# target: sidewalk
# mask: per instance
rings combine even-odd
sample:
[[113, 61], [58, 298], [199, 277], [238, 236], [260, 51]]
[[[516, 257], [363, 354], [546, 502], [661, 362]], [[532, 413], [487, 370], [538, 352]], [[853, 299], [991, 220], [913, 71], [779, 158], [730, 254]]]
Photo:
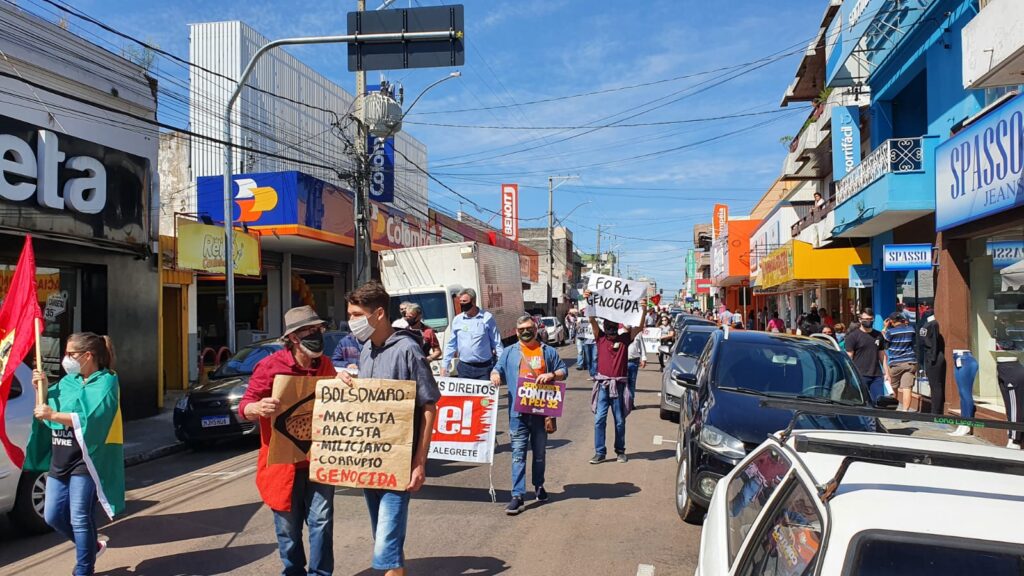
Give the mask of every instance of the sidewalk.
[[926, 422], [905, 422], [898, 419], [881, 419], [882, 423], [891, 433], [938, 440], [944, 440], [979, 445], [992, 445], [991, 443], [974, 435], [959, 437], [948, 436], [956, 427]]
[[173, 412], [174, 406], [183, 393], [179, 391], [165, 393], [164, 406], [158, 414], [150, 417], [124, 422], [124, 439], [125, 463], [126, 467], [135, 465], [185, 450], [186, 446], [175, 438], [173, 426]]

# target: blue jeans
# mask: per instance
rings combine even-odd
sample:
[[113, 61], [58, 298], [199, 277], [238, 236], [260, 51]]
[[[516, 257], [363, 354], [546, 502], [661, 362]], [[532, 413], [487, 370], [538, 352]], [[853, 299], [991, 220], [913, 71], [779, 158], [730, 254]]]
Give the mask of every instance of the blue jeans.
[[364, 489], [364, 497], [369, 511], [374, 541], [374, 549], [372, 567], [377, 570], [389, 570], [402, 567], [404, 563], [404, 545], [408, 516], [410, 493], [404, 492], [370, 489]]
[[584, 343], [584, 353], [588, 370], [591, 378], [595, 378], [597, 373], [597, 360], [596, 343]]
[[861, 375], [861, 380], [863, 385], [867, 390], [873, 404], [877, 403], [878, 399], [885, 396], [884, 379], [883, 375], [870, 377]]
[[[308, 470], [297, 468], [292, 493], [291, 510], [287, 512], [273, 511], [280, 558], [284, 566], [282, 576], [330, 576], [334, 567], [333, 548], [334, 486], [316, 483], [308, 478]], [[310, 552], [308, 570], [306, 570], [306, 558], [302, 541], [303, 522], [309, 529]]]
[[613, 415], [615, 432], [614, 448], [617, 455], [625, 453], [625, 418], [623, 406], [623, 397], [621, 393], [615, 398], [610, 398], [607, 387], [602, 386], [598, 388], [597, 406], [595, 417], [595, 453], [603, 456], [607, 454], [606, 445], [606, 429], [607, 415], [610, 407]]
[[577, 338], [576, 343], [577, 355], [576, 370], [582, 370], [586, 368], [586, 360], [584, 350], [584, 341]]
[[494, 359], [482, 366], [475, 366], [459, 361], [457, 366], [458, 378], [478, 380], [490, 380], [490, 375], [495, 363]]
[[46, 480], [44, 508], [44, 519], [54, 530], [74, 543], [76, 548], [76, 564], [73, 571], [73, 576], [87, 576], [93, 574], [97, 549], [97, 531], [94, 513], [97, 496], [96, 485], [90, 475], [73, 475], [65, 479], [59, 479], [49, 475]]
[[545, 461], [547, 434], [545, 428], [545, 416], [522, 414], [517, 413], [510, 409], [509, 433], [511, 438], [512, 456], [512, 497], [525, 497], [526, 489], [526, 454], [528, 447], [532, 452], [532, 478], [534, 487], [544, 486], [546, 465]]
[[636, 390], [636, 384], [638, 376], [638, 372], [640, 367], [640, 359], [629, 359], [627, 365], [627, 382], [631, 393], [630, 395], [633, 400], [635, 406]]
[[954, 364], [954, 376], [957, 386], [960, 399], [960, 405], [961, 417], [966, 418], [974, 418], [975, 414], [975, 406], [973, 396], [973, 389], [974, 381], [977, 375], [979, 364], [970, 351], [965, 351], [959, 352], [954, 352], [953, 356]]

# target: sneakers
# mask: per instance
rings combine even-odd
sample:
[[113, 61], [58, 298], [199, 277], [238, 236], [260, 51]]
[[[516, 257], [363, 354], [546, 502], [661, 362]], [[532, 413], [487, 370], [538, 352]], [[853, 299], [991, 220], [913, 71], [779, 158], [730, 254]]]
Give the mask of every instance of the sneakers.
[[598, 464], [605, 460], [605, 455], [597, 453], [590, 459], [589, 463], [592, 464]]
[[536, 500], [539, 502], [546, 502], [549, 498], [548, 494], [543, 486], [535, 487]]
[[512, 499], [505, 509], [505, 513], [508, 515], [517, 515], [524, 510], [524, 500], [520, 497], [513, 497]]
[[964, 425], [959, 425], [954, 432], [949, 433], [949, 436], [957, 437], [961, 437], [971, 435], [972, 431], [971, 427]]
[[107, 550], [108, 546], [108, 540], [97, 540], [97, 549], [95, 557], [97, 559]]
[[616, 459], [618, 463], [625, 463], [629, 460], [628, 459], [625, 453], [618, 453]]

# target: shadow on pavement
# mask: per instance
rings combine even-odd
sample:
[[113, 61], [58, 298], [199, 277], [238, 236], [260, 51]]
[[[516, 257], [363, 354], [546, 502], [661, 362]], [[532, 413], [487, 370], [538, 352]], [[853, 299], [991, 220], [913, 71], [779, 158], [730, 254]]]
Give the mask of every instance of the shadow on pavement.
[[[552, 438], [549, 436], [546, 448], [549, 450], [557, 449], [572, 443], [571, 440], [564, 438]], [[511, 452], [511, 446], [510, 442], [506, 441], [498, 444], [495, 448], [495, 454]]]
[[241, 533], [262, 505], [261, 501], [228, 507], [179, 513], [138, 516], [130, 517], [105, 529], [104, 533], [110, 537], [111, 548], [117, 548], [152, 545], [217, 535]]
[[466, 470], [475, 469], [478, 465], [472, 464], [463, 464], [455, 462], [433, 460], [427, 459], [427, 478], [438, 478], [458, 473]]
[[[414, 559], [407, 560], [406, 568], [409, 573], [415, 574], [457, 576], [461, 575], [488, 576], [500, 574], [512, 569], [504, 560], [492, 557], [455, 556], [457, 557], [445, 557]], [[382, 572], [368, 568], [354, 576], [377, 576]]]
[[[552, 502], [556, 504], [560, 501], [575, 499], [601, 500], [627, 497], [640, 492], [641, 488], [632, 483], [626, 482], [605, 484], [570, 484], [564, 485], [561, 492], [550, 492]], [[452, 501], [465, 502], [480, 502], [491, 503], [491, 498], [487, 488], [430, 485], [428, 484], [413, 496], [413, 500]], [[507, 489], [496, 489], [497, 502], [507, 502], [511, 497], [511, 492]]]
[[661, 460], [671, 458], [675, 458], [675, 449], [664, 449], [650, 452], [627, 453], [629, 460], [648, 460], [652, 461], [657, 460]]
[[99, 576], [133, 576], [167, 574], [186, 574], [201, 576], [229, 573], [240, 569], [270, 554], [276, 554], [277, 548], [276, 544], [254, 544], [218, 549], [189, 552], [144, 560], [133, 569], [126, 566], [109, 571], [95, 573]]
[[577, 484], [568, 484], [563, 487], [562, 494], [552, 494], [552, 501], [556, 502], [560, 500], [577, 499], [602, 500], [627, 497], [639, 493], [642, 489], [631, 482], [620, 482], [604, 484], [599, 483]]

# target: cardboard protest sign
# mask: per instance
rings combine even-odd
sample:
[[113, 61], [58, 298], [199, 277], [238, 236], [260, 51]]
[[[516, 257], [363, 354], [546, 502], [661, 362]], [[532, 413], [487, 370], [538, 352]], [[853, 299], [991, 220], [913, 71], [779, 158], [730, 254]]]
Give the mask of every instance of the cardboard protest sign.
[[512, 401], [514, 411], [524, 414], [558, 417], [562, 415], [566, 386], [565, 382], [551, 382], [547, 384], [539, 384], [529, 378], [519, 378], [515, 395]]
[[277, 375], [274, 380], [271, 396], [281, 401], [281, 409], [271, 422], [271, 433], [268, 458], [268, 464], [292, 464], [306, 460], [310, 449], [312, 416], [316, 383], [322, 377], [306, 377], [283, 375]]
[[597, 317], [633, 327], [640, 326], [642, 322], [643, 310], [640, 304], [646, 293], [647, 287], [646, 283], [597, 274], [591, 274], [588, 286], [591, 295], [587, 302], [587, 316]]
[[437, 404], [437, 414], [428, 457], [432, 459], [476, 463], [491, 463], [493, 458], [498, 410], [498, 388], [488, 381], [450, 378], [437, 378], [437, 383], [442, 395]]
[[412, 381], [373, 379], [355, 379], [351, 389], [340, 380], [323, 380], [317, 383], [312, 416], [312, 446], [310, 454], [310, 479], [319, 483], [358, 488], [375, 488], [404, 491], [410, 479], [413, 450], [413, 436], [416, 384]]

